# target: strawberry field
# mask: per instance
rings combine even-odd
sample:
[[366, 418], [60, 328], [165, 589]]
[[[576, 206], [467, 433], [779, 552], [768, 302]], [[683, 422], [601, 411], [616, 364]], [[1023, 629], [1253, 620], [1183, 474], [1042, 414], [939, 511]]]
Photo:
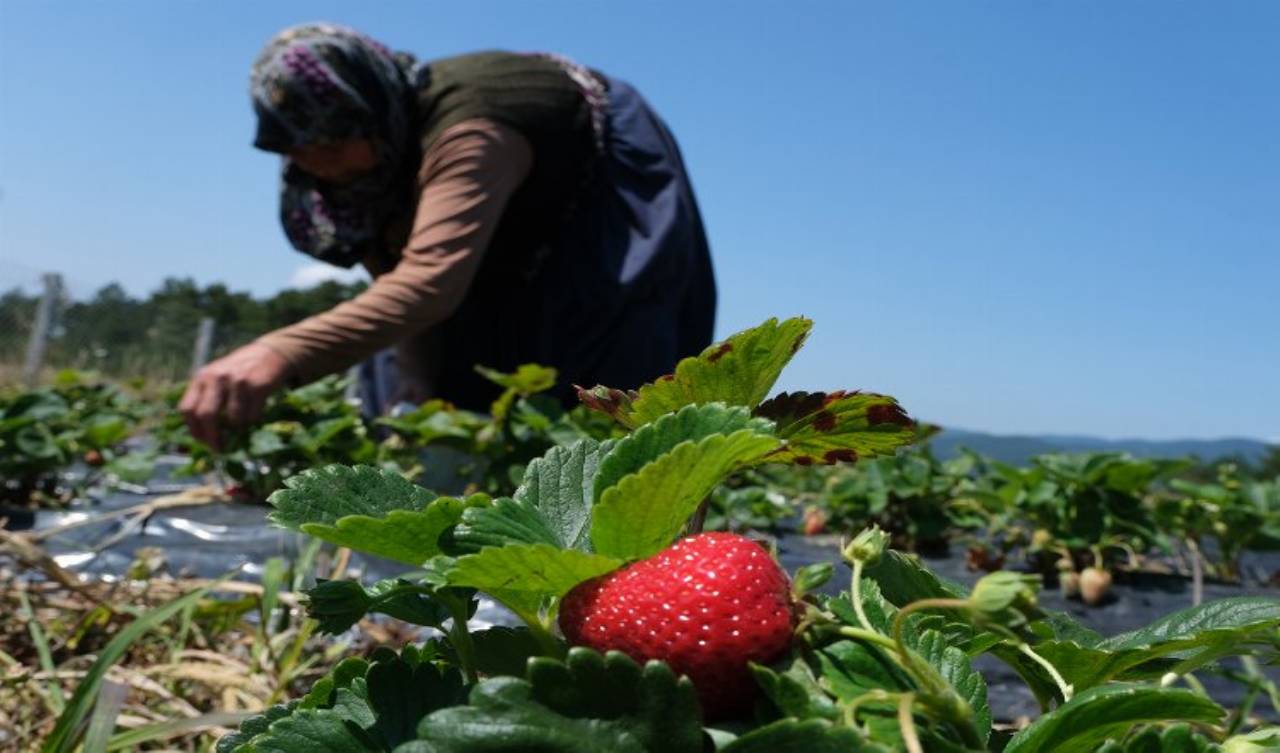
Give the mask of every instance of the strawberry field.
[[364, 417], [339, 379], [325, 380], [278, 397], [260, 425], [217, 453], [192, 439], [171, 409], [174, 397], [67, 373], [49, 388], [0, 397], [0, 537], [6, 618], [0, 632], [0, 745], [21, 750], [434, 751], [1258, 751], [1280, 749], [1280, 695], [1272, 668], [1280, 645], [1280, 593], [1270, 585], [1280, 560], [1280, 481], [1228, 463], [1210, 467], [1110, 453], [1041, 456], [1017, 468], [971, 453], [937, 459], [927, 444], [935, 431], [890, 396], [856, 391], [774, 393], [774, 383], [811, 331], [808, 320], [791, 318], [738, 333], [635, 392], [591, 386], [572, 411], [545, 397], [556, 373], [530, 364], [512, 374], [484, 373], [506, 391], [483, 416], [434, 401], [389, 417]]

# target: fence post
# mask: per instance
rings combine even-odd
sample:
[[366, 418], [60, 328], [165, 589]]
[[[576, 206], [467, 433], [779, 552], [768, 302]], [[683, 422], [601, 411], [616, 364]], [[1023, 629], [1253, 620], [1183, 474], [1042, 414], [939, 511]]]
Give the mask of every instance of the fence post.
[[62, 293], [63, 281], [58, 273], [47, 273], [42, 276], [44, 292], [37, 306], [34, 323], [28, 344], [23, 371], [24, 382], [29, 387], [34, 387], [38, 383], [43, 366], [50, 337], [52, 333], [58, 306]]
[[194, 345], [191, 371], [193, 375], [208, 362], [212, 347], [215, 330], [215, 320], [211, 317], [205, 316], [200, 320]]

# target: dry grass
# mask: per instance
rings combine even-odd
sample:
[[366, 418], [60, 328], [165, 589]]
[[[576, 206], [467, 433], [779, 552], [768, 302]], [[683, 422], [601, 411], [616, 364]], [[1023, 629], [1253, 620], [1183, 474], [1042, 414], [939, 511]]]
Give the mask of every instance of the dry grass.
[[[244, 717], [301, 694], [343, 654], [371, 646], [380, 639], [402, 641], [409, 637], [366, 625], [356, 646], [313, 634], [315, 623], [305, 617], [294, 589], [301, 572], [278, 561], [263, 583], [176, 578], [165, 573], [162, 554], [144, 549], [127, 572], [112, 580], [86, 580], [49, 570], [48, 562], [32, 557], [30, 540], [24, 553], [15, 551], [12, 534], [6, 534], [0, 553], [0, 627], [0, 751], [38, 751], [76, 688], [107, 643], [141, 614], [200, 588], [210, 588], [210, 595], [129, 645], [124, 656], [107, 671], [103, 687], [123, 695], [112, 737], [121, 750], [206, 751]], [[340, 575], [344, 564], [324, 566], [324, 576]], [[314, 570], [315, 547], [304, 559], [307, 572]], [[131, 742], [130, 732], [146, 739]]]

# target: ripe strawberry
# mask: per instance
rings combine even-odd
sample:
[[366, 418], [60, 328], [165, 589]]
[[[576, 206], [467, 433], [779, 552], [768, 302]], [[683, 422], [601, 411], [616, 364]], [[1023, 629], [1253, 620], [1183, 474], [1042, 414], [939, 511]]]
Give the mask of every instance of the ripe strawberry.
[[727, 533], [704, 533], [682, 539], [656, 555], [575, 586], [562, 600], [559, 623], [568, 642], [602, 651], [619, 650], [641, 663], [653, 659], [661, 660], [693, 680], [707, 719], [722, 719], [748, 712], [757, 687], [747, 662], [770, 663], [788, 651], [793, 629], [793, 608], [788, 577], [762, 546], [744, 537]]

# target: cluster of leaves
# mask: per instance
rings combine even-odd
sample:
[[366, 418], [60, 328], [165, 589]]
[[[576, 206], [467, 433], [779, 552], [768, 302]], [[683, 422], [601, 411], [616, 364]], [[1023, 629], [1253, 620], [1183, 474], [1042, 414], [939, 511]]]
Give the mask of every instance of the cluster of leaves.
[[49, 387], [0, 395], [0, 501], [21, 504], [46, 504], [63, 502], [74, 488], [59, 489], [59, 472], [80, 461], [95, 470], [73, 486], [82, 487], [90, 483], [101, 469], [130, 479], [149, 472], [137, 466], [136, 457], [123, 450], [125, 440], [135, 432], [144, 416], [143, 405], [115, 386], [96, 381], [89, 375], [67, 371], [59, 374]]
[[969, 544], [968, 559], [972, 569], [999, 570], [1014, 553], [1025, 554], [1031, 566], [1049, 576], [1092, 564], [1106, 568], [1119, 561], [1135, 567], [1150, 552], [1173, 553], [1180, 542], [1192, 555], [1208, 562], [1210, 572], [1225, 578], [1239, 577], [1239, 556], [1245, 550], [1270, 550], [1280, 547], [1280, 481], [1243, 478], [1234, 464], [1221, 465], [1217, 482], [1194, 483], [1177, 476], [1190, 465], [1184, 460], [1139, 459], [1119, 453], [1050, 454], [1034, 457], [1028, 467], [1013, 467], [966, 451], [947, 461], [937, 461], [926, 447], [846, 468], [830, 469], [815, 480], [811, 473], [777, 474], [754, 493], [769, 492], [772, 498], [809, 502], [828, 528], [844, 532], [872, 523], [891, 533], [895, 546], [912, 551], [938, 549], [957, 539]]
[[1224, 464], [1218, 470], [1217, 483], [1198, 483], [1177, 479], [1171, 480], [1169, 492], [1158, 497], [1155, 506], [1156, 521], [1161, 530], [1173, 533], [1192, 550], [1193, 556], [1201, 556], [1206, 549], [1201, 543], [1207, 539], [1214, 541], [1215, 560], [1210, 561], [1211, 569], [1222, 578], [1239, 578], [1241, 553], [1247, 550], [1274, 551], [1280, 548], [1280, 477], [1269, 481], [1242, 478], [1234, 464]]
[[[157, 436], [160, 446], [186, 454], [188, 463], [177, 471], [179, 476], [215, 472], [226, 475], [247, 498], [262, 500], [290, 477], [307, 468], [326, 463], [382, 463], [384, 456], [361, 415], [358, 403], [346, 397], [347, 379], [331, 376], [302, 387], [282, 392], [269, 400], [260, 425], [248, 432], [226, 434], [224, 446], [216, 450], [194, 439], [176, 411], [169, 411]], [[169, 397], [176, 402], [182, 390], [175, 390]]]
[[[854, 572], [847, 592], [829, 598], [811, 594], [835, 572], [831, 562], [804, 568], [793, 580], [802, 611], [791, 655], [753, 670], [763, 698], [751, 716], [720, 727], [705, 726], [692, 686], [658, 661], [640, 666], [621, 654], [566, 647], [552, 629], [559, 599], [577, 584], [664, 549], [697, 519], [708, 495], [729, 476], [773, 463], [804, 466], [887, 455], [916, 440], [919, 432], [891, 397], [858, 393], [786, 394], [761, 402], [810, 328], [806, 320], [788, 320], [750, 329], [678, 365], [675, 374], [631, 393], [599, 388], [583, 392], [584, 401], [632, 431], [620, 438], [554, 447], [530, 463], [512, 496], [439, 497], [384, 469], [334, 466], [298, 473], [272, 498], [274, 522], [337, 544], [402, 562], [413, 571], [367, 587], [352, 581], [323, 581], [308, 593], [308, 610], [326, 632], [344, 631], [371, 612], [435, 628], [439, 636], [425, 645], [342, 662], [304, 696], [251, 719], [219, 743], [220, 752], [328, 750], [436, 753], [443, 751], [697, 751], [854, 750], [1027, 751], [1156, 750], [1250, 750], [1274, 743], [1275, 730], [1244, 731], [1245, 715], [1231, 716], [1196, 688], [1189, 675], [1235, 654], [1273, 661], [1280, 646], [1280, 601], [1237, 598], [1209, 603], [1123, 635], [1104, 638], [1066, 617], [1037, 607], [1034, 578], [1001, 571], [982, 579], [971, 592], [937, 578], [915, 560], [886, 549], [888, 536], [874, 528], [857, 537], [842, 553]], [[1015, 735], [993, 729], [985, 682], [971, 661], [984, 653], [1013, 666], [1040, 701], [1045, 713]], [[467, 624], [481, 590], [510, 607], [525, 625], [471, 632]]]
[[960, 530], [983, 528], [992, 530], [995, 517], [1004, 506], [991, 506], [984, 494], [992, 489], [982, 472], [985, 462], [970, 452], [948, 461], [938, 461], [927, 448], [867, 462], [850, 469], [840, 469], [828, 476], [817, 502], [828, 516], [828, 524], [846, 531], [874, 523], [889, 532], [896, 547], [913, 551], [946, 549], [949, 536]]
[[478, 365], [477, 372], [504, 389], [486, 415], [460, 410], [443, 400], [431, 400], [413, 410], [377, 420], [390, 434], [386, 444], [388, 454], [429, 446], [453, 448], [468, 459], [460, 470], [467, 482], [467, 491], [495, 495], [510, 494], [520, 482], [526, 465], [553, 446], [570, 444], [582, 438], [606, 439], [619, 433], [611, 421], [582, 407], [567, 410], [555, 399], [544, 393], [555, 385], [557, 376], [555, 369], [527, 363], [508, 375]]
[[[180, 474], [224, 473], [248, 499], [263, 500], [289, 478], [305, 469], [330, 464], [372, 464], [413, 478], [428, 473], [431, 481], [448, 488], [497, 494], [510, 493], [518, 483], [526, 464], [553, 446], [594, 434], [608, 436], [613, 430], [609, 422], [582, 409], [569, 412], [543, 393], [555, 384], [555, 370], [527, 364], [511, 375], [477, 367], [486, 377], [505, 388], [487, 415], [462, 410], [443, 400], [433, 399], [415, 408], [372, 420], [363, 415], [359, 402], [349, 397], [350, 379], [334, 375], [270, 398], [260, 425], [244, 433], [228, 433], [226, 445], [216, 450], [192, 438], [177, 412], [170, 411], [159, 433], [160, 444], [190, 457]], [[439, 462], [440, 468], [429, 467], [434, 456], [423, 454], [424, 448], [450, 448], [457, 453], [458, 463]], [[169, 396], [171, 405], [182, 394], [178, 389]]]

